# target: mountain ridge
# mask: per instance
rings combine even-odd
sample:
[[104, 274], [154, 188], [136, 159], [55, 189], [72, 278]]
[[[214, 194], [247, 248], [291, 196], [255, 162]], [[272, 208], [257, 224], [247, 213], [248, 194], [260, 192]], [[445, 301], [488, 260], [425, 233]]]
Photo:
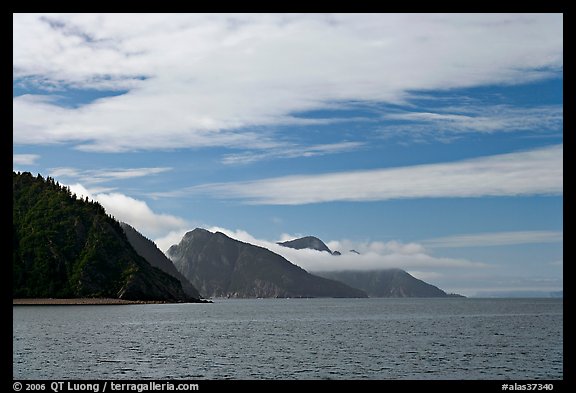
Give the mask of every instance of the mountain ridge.
[[28, 172], [13, 172], [13, 227], [12, 298], [115, 298], [129, 300], [144, 300], [178, 302], [199, 300], [186, 296], [178, 280], [151, 265], [133, 249], [119, 223], [96, 202], [77, 198], [68, 187], [62, 186], [49, 177], [45, 179], [39, 174], [35, 177]]
[[355, 288], [361, 289], [367, 293], [369, 297], [392, 297], [396, 298], [411, 297], [463, 297], [465, 296], [454, 294], [449, 294], [437, 287], [424, 281], [414, 277], [404, 270], [397, 268], [386, 269], [363, 271], [353, 270], [314, 272], [318, 275], [343, 282]]
[[180, 272], [203, 294], [209, 297], [233, 297], [237, 298], [270, 297], [368, 297], [363, 291], [348, 286], [342, 283], [313, 275], [282, 257], [265, 248], [233, 239], [220, 232], [213, 233], [200, 227], [186, 233], [179, 244], [171, 246], [166, 253]]

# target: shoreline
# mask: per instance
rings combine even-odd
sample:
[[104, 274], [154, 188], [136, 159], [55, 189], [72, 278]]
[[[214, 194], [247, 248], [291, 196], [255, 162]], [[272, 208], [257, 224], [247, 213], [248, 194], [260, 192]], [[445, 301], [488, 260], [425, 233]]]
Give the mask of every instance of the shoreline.
[[13, 300], [13, 306], [22, 305], [26, 306], [27, 305], [120, 305], [143, 304], [171, 304], [177, 302], [159, 301], [131, 300], [112, 298], [68, 298], [64, 299], [56, 298], [18, 298]]

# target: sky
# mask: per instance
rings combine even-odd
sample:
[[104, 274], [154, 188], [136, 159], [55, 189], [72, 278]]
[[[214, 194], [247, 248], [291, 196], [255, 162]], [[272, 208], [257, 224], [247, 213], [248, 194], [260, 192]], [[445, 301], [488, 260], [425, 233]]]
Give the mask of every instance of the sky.
[[[546, 294], [563, 288], [563, 14], [13, 14], [13, 169], [52, 177], [78, 194], [98, 200], [111, 215], [132, 225], [165, 251], [196, 226], [221, 232], [237, 239], [267, 247], [309, 271], [400, 268], [446, 291], [471, 296]], [[280, 247], [276, 242], [309, 235], [319, 237], [341, 257], [310, 250], [298, 251]]]

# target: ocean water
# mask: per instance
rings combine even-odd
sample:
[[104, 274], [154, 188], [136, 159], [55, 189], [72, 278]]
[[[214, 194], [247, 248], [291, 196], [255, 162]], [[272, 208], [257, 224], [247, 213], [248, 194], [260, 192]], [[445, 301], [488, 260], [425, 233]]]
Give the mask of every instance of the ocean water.
[[13, 378], [18, 379], [311, 379], [379, 379], [383, 380], [448, 379], [488, 380], [493, 379], [563, 379], [563, 299], [413, 299], [275, 299], [217, 300], [212, 304], [187, 304], [100, 306], [13, 306]]

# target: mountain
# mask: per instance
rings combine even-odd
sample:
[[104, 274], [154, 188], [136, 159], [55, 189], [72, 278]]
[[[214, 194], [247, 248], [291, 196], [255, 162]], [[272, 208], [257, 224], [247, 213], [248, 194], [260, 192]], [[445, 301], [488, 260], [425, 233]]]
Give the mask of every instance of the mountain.
[[156, 245], [154, 242], [145, 237], [133, 227], [126, 223], [120, 221], [120, 225], [126, 235], [127, 239], [138, 254], [148, 261], [150, 265], [159, 269], [180, 281], [182, 288], [187, 295], [193, 298], [201, 298], [200, 294], [194, 286], [176, 269], [174, 265]]
[[304, 237], [288, 241], [276, 243], [282, 246], [299, 250], [304, 249], [311, 249], [319, 251], [325, 251], [331, 254], [334, 254], [323, 241], [315, 237], [311, 236]]
[[185, 234], [179, 244], [170, 247], [167, 254], [179, 271], [204, 295], [210, 297], [228, 297], [241, 298], [264, 297], [368, 297], [363, 291], [352, 288], [342, 283], [312, 275], [279, 255], [267, 249], [233, 239], [220, 232], [214, 233], [198, 228]]
[[427, 283], [412, 276], [404, 270], [398, 269], [385, 269], [387, 270], [367, 271], [343, 271], [321, 272], [315, 272], [317, 275], [342, 282], [352, 287], [360, 289], [366, 292], [369, 297], [459, 297], [462, 295], [448, 294], [435, 286]]
[[106, 297], [133, 300], [196, 301], [185, 294], [179, 281], [175, 278], [152, 266], [134, 250], [118, 222], [107, 214], [101, 204], [83, 199], [77, 199], [67, 187], [62, 187], [50, 177], [32, 176], [29, 172], [19, 173], [13, 172], [13, 238], [12, 289], [14, 298], [67, 298]]

